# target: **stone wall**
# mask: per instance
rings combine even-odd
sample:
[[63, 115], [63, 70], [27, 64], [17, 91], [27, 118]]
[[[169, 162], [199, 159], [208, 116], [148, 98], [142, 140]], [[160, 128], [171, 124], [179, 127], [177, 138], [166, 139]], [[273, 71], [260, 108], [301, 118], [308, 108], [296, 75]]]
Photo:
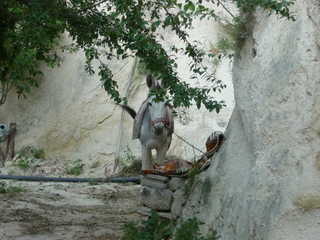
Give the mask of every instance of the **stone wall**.
[[186, 183], [186, 178], [172, 177], [168, 177], [150, 174], [149, 175], [141, 176], [141, 181], [140, 200], [142, 205], [138, 207], [138, 212], [139, 212], [148, 217], [150, 216], [151, 210], [156, 210], [160, 217], [164, 217], [176, 221], [180, 217], [183, 208], [186, 202], [188, 195], [187, 191], [185, 187]]
[[320, 127], [319, 122], [320, 62], [320, 28], [320, 6], [318, 1], [308, 0], [306, 1], [295, 1], [293, 9], [297, 22], [284, 20], [260, 10], [255, 12], [246, 24], [245, 39], [238, 52], [234, 62], [233, 77], [236, 105], [225, 134], [227, 139], [207, 171], [199, 175], [182, 214], [181, 221], [195, 217], [206, 223], [201, 228], [204, 234], [215, 228], [222, 239], [317, 239], [320, 235], [319, 221], [320, 209], [320, 187], [319, 162]]

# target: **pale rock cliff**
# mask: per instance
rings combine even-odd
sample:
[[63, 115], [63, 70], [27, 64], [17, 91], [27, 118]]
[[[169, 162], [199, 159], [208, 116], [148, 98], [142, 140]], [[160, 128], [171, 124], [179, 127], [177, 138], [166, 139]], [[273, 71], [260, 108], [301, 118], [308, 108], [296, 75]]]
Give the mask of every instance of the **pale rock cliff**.
[[245, 38], [236, 56], [233, 69], [233, 81], [236, 104], [226, 132], [226, 140], [207, 172], [200, 174], [184, 209], [182, 220], [195, 217], [206, 224], [200, 227], [204, 234], [215, 228], [220, 238], [225, 240], [240, 239], [268, 239], [272, 240], [295, 239], [318, 239], [320, 235], [320, 149], [320, 107], [320, 53], [320, 3], [315, 0], [297, 1], [292, 9], [297, 19], [295, 22], [284, 20], [272, 15], [268, 17], [265, 11], [256, 11], [246, 23]]

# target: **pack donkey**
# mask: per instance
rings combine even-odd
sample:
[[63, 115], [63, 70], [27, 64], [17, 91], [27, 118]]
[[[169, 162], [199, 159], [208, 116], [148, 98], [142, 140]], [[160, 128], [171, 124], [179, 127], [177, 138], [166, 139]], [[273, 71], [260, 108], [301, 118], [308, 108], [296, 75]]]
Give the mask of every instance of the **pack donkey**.
[[166, 153], [170, 146], [172, 135], [174, 128], [173, 112], [167, 105], [167, 100], [156, 102], [154, 101], [155, 97], [154, 95], [151, 95], [151, 91], [157, 91], [157, 89], [163, 89], [163, 86], [155, 80], [153, 76], [150, 73], [146, 78], [146, 82], [149, 89], [149, 93], [148, 97], [142, 104], [137, 114], [130, 106], [120, 105], [120, 106], [129, 113], [134, 120], [133, 131], [133, 139], [139, 138], [141, 143], [142, 163], [142, 170], [152, 169], [153, 163], [152, 154], [151, 150], [155, 149], [157, 153], [156, 160], [157, 163], [164, 161]]

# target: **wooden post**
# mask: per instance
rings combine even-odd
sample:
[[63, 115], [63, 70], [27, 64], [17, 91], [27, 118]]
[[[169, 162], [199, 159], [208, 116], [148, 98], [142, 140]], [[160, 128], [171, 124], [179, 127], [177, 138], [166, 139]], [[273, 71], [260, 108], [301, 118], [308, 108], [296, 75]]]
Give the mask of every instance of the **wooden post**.
[[[124, 111], [122, 108], [120, 124], [119, 128], [117, 145], [115, 158], [113, 172], [114, 174], [119, 164], [119, 158], [120, 152], [119, 154], [120, 148], [121, 138], [123, 125], [124, 117]], [[125, 98], [128, 98], [128, 94], [129, 94], [130, 87], [134, 72], [137, 61], [137, 57], [135, 56], [133, 64], [131, 70], [130, 75], [128, 79], [126, 91], [125, 96]]]
[[5, 164], [5, 157], [3, 152], [1, 148], [1, 145], [0, 148], [0, 160], [3, 168], [5, 166], [4, 162]]
[[14, 153], [14, 143], [16, 128], [16, 123], [10, 123], [10, 125], [9, 129], [13, 127], [14, 127], [13, 131], [9, 134], [7, 140], [7, 144], [6, 157], [5, 161], [11, 161], [13, 157]]

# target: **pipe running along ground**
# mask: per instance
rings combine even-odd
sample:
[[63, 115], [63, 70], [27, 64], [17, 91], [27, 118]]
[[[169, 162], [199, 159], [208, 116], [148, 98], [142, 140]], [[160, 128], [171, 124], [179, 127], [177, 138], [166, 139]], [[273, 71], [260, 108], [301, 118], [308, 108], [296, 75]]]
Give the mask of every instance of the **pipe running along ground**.
[[38, 182], [44, 181], [63, 182], [95, 182], [118, 183], [127, 182], [140, 183], [140, 177], [126, 178], [70, 178], [50, 177], [43, 177], [25, 176], [5, 175], [0, 175], [0, 179], [24, 181], [40, 181]]

